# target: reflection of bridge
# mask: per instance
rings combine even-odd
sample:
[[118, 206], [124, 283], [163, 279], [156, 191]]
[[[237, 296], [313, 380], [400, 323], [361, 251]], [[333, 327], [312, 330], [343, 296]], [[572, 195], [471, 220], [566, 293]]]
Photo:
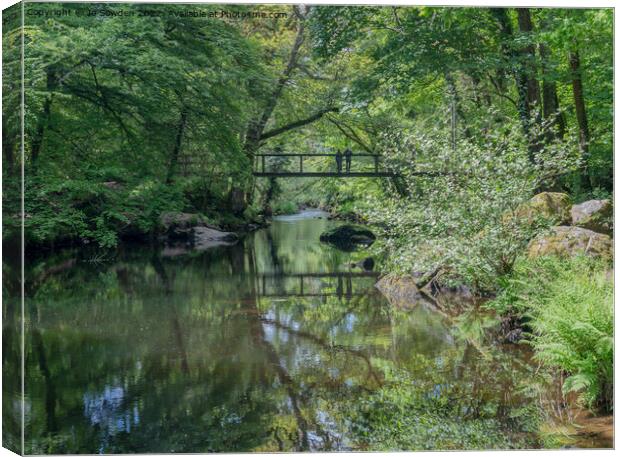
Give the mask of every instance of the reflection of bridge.
[[[369, 169], [350, 171], [349, 172], [343, 171], [338, 172], [336, 168], [336, 154], [326, 153], [307, 154], [291, 153], [270, 153], [268, 154], [255, 154], [258, 163], [255, 164], [253, 175], [259, 177], [364, 177], [394, 177], [398, 174], [389, 171], [380, 169], [379, 164], [381, 156], [374, 154], [360, 154], [356, 153], [351, 156], [351, 162], [356, 164], [360, 163], [358, 158], [373, 157], [373, 166]], [[331, 157], [330, 164], [334, 171], [304, 171], [304, 158], [315, 158], [318, 157]], [[298, 158], [298, 170], [294, 171], [287, 171], [273, 168], [269, 169], [266, 158]]]
[[[266, 273], [257, 275], [258, 281], [258, 295], [264, 297], [333, 297], [346, 298], [366, 295], [375, 283], [359, 285], [354, 289], [354, 279], [377, 278], [380, 274], [376, 272], [327, 272], [325, 273]], [[327, 283], [323, 280], [331, 280], [336, 279]]]

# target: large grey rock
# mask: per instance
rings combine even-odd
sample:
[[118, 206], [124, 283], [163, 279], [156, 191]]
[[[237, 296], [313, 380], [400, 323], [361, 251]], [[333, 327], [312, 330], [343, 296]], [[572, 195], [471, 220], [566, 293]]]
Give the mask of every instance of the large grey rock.
[[238, 241], [238, 236], [236, 233], [221, 231], [218, 227], [209, 226], [201, 215], [188, 213], [176, 212], [165, 212], [160, 217], [160, 229], [167, 235], [168, 239], [174, 242], [181, 241], [192, 246], [193, 249], [202, 250], [212, 247], [233, 244]]
[[386, 298], [392, 305], [401, 308], [409, 309], [417, 306], [421, 306], [446, 316], [450, 315], [455, 316], [471, 308], [477, 299], [468, 288], [464, 287], [451, 288], [439, 287], [431, 294], [419, 289], [417, 285], [418, 279], [415, 275], [405, 275], [399, 276], [391, 275], [387, 275], [379, 279], [375, 286]]
[[194, 242], [194, 247], [199, 250], [205, 249], [221, 245], [228, 245], [236, 243], [238, 240], [237, 234], [230, 232], [225, 232], [212, 228], [203, 226], [199, 226], [193, 228]]
[[423, 300], [423, 296], [416, 284], [416, 279], [410, 275], [396, 276], [388, 275], [379, 279], [375, 286], [388, 300], [392, 305], [403, 308], [409, 308], [414, 306]]
[[603, 200], [590, 200], [577, 205], [573, 205], [571, 209], [572, 224], [576, 226], [588, 229], [611, 236], [613, 233], [613, 206], [610, 200], [607, 199]]
[[191, 236], [193, 227], [200, 225], [205, 225], [206, 222], [203, 217], [197, 214], [178, 212], [163, 212], [159, 218], [159, 223], [161, 231], [172, 237], [187, 238]]
[[584, 254], [596, 257], [613, 258], [613, 243], [611, 238], [607, 235], [596, 232], [585, 228], [570, 226], [553, 226], [550, 233], [542, 234], [529, 242], [528, 249], [528, 254], [531, 258], [549, 255], [568, 256], [574, 256], [580, 254]]

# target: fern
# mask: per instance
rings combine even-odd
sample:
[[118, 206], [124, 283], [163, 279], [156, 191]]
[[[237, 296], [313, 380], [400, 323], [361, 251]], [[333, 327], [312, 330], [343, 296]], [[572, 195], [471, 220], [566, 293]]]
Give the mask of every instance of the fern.
[[508, 309], [517, 310], [528, 317], [531, 329], [530, 342], [536, 353], [535, 358], [546, 366], [560, 368], [569, 374], [563, 385], [563, 393], [575, 392], [579, 394], [579, 400], [589, 408], [600, 407], [607, 410], [612, 410], [613, 384], [613, 282], [605, 276], [608, 264], [603, 261], [583, 257], [568, 259], [550, 257], [530, 261], [522, 260], [518, 262], [513, 273], [503, 279], [504, 292], [490, 305], [501, 311]]

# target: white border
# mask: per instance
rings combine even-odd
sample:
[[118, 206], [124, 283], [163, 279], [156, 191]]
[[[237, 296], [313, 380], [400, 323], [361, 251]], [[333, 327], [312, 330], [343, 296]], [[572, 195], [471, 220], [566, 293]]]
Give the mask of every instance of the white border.
[[[620, 40], [617, 33], [618, 11], [613, 0], [491, 0], [430, 0], [422, 1], [390, 0], [359, 0], [355, 1], [339, 0], [313, 0], [306, 2], [298, 2], [283, 0], [247, 0], [243, 1], [193, 0], [179, 1], [135, 0], [131, 2], [116, 0], [105, 0], [99, 3], [203, 3], [226, 4], [287, 4], [296, 3], [346, 5], [395, 5], [460, 6], [539, 7], [568, 8], [614, 8], [614, 189], [617, 183], [616, 177], [620, 168], [618, 161], [618, 144], [615, 140], [617, 132], [615, 119], [617, 118], [620, 98], [615, 76], [615, 63], [618, 57]], [[559, 452], [575, 455], [610, 455], [614, 450], [541, 450], [537, 451], [454, 451], [450, 455], [470, 455], [474, 452], [483, 452], [485, 456], [493, 457], [506, 455], [515, 456], [524, 456], [534, 452], [542, 456], [555, 455]], [[439, 451], [433, 452], [405, 452], [391, 453], [375, 452], [370, 454], [378, 456], [408, 456], [415, 457], [420, 456], [437, 455]], [[615, 351], [614, 364], [614, 379], [619, 381], [618, 355]], [[18, 2], [14, 0], [0, 0], [0, 7], [4, 9]], [[16, 455], [10, 451], [4, 448], [0, 448], [0, 457]], [[22, 305], [22, 352], [24, 347], [23, 316], [24, 309]], [[61, 3], [97, 3], [72, 0], [66, 0]], [[614, 279], [616, 284], [620, 276], [620, 272], [615, 268]], [[618, 328], [619, 316], [615, 313], [614, 330]], [[336, 454], [344, 456], [353, 456], [360, 454], [347, 452]], [[617, 424], [614, 420], [614, 446], [616, 442]], [[333, 457], [336, 453], [316, 453], [317, 455]], [[251, 453], [250, 456], [271, 456], [266, 453]], [[614, 226], [618, 227], [619, 216], [615, 214]], [[168, 456], [172, 454], [148, 454], [152, 456]], [[52, 2], [44, 0], [27, 0], [31, 2]], [[614, 389], [614, 395], [619, 382], [615, 382]], [[22, 107], [23, 105], [23, 77], [22, 79]], [[24, 173], [22, 160], [22, 186]], [[22, 249], [22, 278], [23, 276], [23, 253]], [[23, 217], [23, 192], [22, 194], [22, 219]], [[22, 427], [22, 450], [24, 440]], [[22, 225], [22, 247], [23, 245], [23, 223]], [[247, 454], [224, 454], [228, 455], [249, 455]], [[23, 109], [21, 113], [23, 130]], [[3, 249], [0, 243], [0, 256]], [[24, 357], [22, 357], [22, 371], [24, 362]], [[22, 375], [22, 392], [24, 379]], [[285, 453], [290, 456], [296, 453]], [[22, 410], [22, 426], [24, 419]], [[0, 413], [0, 427], [2, 419]], [[0, 280], [2, 275], [0, 268]]]

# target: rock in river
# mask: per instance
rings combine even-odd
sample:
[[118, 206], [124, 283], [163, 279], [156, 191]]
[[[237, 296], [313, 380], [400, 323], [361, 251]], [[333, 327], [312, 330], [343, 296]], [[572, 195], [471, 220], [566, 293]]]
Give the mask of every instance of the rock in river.
[[206, 225], [204, 219], [201, 215], [181, 212], [165, 212], [160, 215], [159, 222], [160, 230], [171, 238], [190, 238], [193, 233], [192, 229], [197, 226]]
[[358, 262], [352, 263], [350, 266], [353, 268], [360, 268], [365, 271], [369, 272], [373, 270], [375, 265], [374, 259], [372, 257], [368, 257]]
[[236, 243], [238, 240], [237, 234], [230, 232], [225, 232], [217, 230], [216, 229], [204, 226], [194, 227], [194, 244], [196, 249], [203, 249], [218, 245], [223, 245]]
[[327, 242], [340, 246], [352, 246], [361, 244], [364, 245], [370, 245], [375, 241], [376, 237], [371, 231], [365, 228], [349, 224], [345, 224], [324, 232], [320, 236], [320, 241]]
[[[185, 244], [180, 251], [186, 251], [190, 248], [198, 250], [202, 250], [217, 246], [234, 244], [239, 239], [237, 233], [221, 231], [216, 227], [209, 226], [201, 215], [177, 212], [170, 212], [161, 214], [160, 221], [160, 225], [161, 229], [173, 243], [183, 242]], [[173, 246], [174, 250], [174, 255], [180, 255], [179, 246]]]

